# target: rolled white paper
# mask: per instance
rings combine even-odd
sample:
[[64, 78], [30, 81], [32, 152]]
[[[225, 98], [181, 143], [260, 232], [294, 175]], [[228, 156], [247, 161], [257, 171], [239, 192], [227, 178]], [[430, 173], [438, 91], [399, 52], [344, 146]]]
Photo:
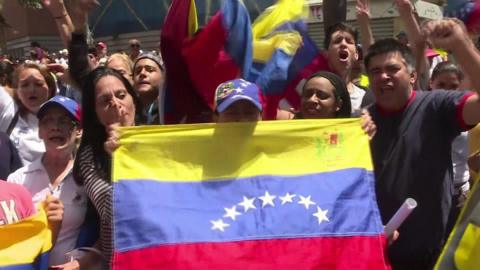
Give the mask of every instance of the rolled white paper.
[[417, 202], [413, 199], [411, 198], [407, 198], [400, 208], [397, 211], [394, 215], [385, 226], [385, 233], [389, 238], [393, 233], [393, 232], [399, 228], [404, 221], [417, 206]]

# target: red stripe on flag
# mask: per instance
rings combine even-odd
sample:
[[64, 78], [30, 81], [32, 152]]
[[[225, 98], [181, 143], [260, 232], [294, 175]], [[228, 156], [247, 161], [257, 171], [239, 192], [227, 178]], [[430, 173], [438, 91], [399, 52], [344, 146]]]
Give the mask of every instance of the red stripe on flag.
[[183, 56], [188, 66], [189, 74], [191, 79], [203, 101], [213, 109], [215, 90], [219, 84], [239, 77], [241, 72], [240, 67], [238, 67], [230, 56], [223, 50], [227, 36], [227, 31], [223, 26], [223, 19], [221, 13], [217, 13], [210, 21], [208, 25], [199, 33], [191, 39], [186, 41], [183, 48]]
[[189, 16], [192, 1], [182, 0], [173, 1], [162, 27], [161, 36], [161, 51], [168, 75], [166, 82], [167, 100], [164, 102], [170, 102], [171, 109], [165, 112], [165, 122], [168, 124], [178, 124], [182, 118], [186, 116], [186, 123], [209, 122], [211, 117], [207, 117], [203, 121], [202, 116], [209, 112], [209, 108], [195, 89], [188, 75], [188, 67], [182, 55], [182, 48], [183, 43], [189, 36]]
[[113, 269], [119, 270], [126, 269], [254, 269], [274, 270], [283, 269], [315, 269], [319, 270], [346, 269], [366, 270], [377, 269], [390, 269], [384, 251], [386, 247], [386, 239], [382, 236], [357, 236], [353, 237], [332, 237], [289, 239], [261, 240], [218, 243], [176, 244], [147, 248], [125, 252], [118, 252], [114, 253]]

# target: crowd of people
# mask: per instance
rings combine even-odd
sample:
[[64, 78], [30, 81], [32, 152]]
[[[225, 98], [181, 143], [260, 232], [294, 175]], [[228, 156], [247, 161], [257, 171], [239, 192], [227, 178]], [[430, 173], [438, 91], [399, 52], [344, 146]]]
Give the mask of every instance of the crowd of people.
[[[334, 24], [326, 32], [324, 53], [328, 62], [328, 70], [317, 70], [305, 78], [301, 87], [301, 104], [299, 110], [278, 108], [276, 120], [316, 119], [361, 117], [361, 125], [370, 138], [376, 184], [376, 193], [382, 221], [386, 224], [406, 198], [413, 197], [419, 206], [400, 228], [398, 237], [389, 245], [388, 254], [393, 269], [432, 269], [468, 195], [475, 174], [480, 168], [480, 154], [469, 148], [469, 140], [479, 140], [467, 131], [480, 123], [480, 80], [476, 77], [480, 72], [480, 53], [459, 20], [448, 18], [420, 23], [409, 0], [394, 0], [406, 28], [396, 39], [374, 40], [370, 26], [369, 8], [365, 1], [357, 0], [357, 12], [362, 40], [353, 28], [343, 23]], [[0, 63], [0, 177], [0, 182], [0, 225], [16, 222], [34, 213], [36, 204], [44, 204], [54, 236], [54, 246], [51, 252], [50, 265], [56, 269], [92, 269], [100, 264], [107, 269], [111, 261], [114, 244], [112, 235], [113, 225], [111, 166], [112, 154], [118, 146], [118, 128], [139, 125], [165, 125], [165, 84], [169, 73], [159, 52], [142, 50], [140, 41], [133, 39], [128, 42], [128, 52], [109, 53], [107, 43], [99, 41], [89, 48], [85, 31], [88, 14], [97, 5], [97, 1], [77, 1], [69, 12], [61, 0], [44, 0], [43, 4], [55, 21], [66, 49], [51, 55], [34, 42], [28, 59], [15, 60], [3, 59]], [[214, 89], [214, 107], [208, 119], [217, 123], [262, 121], [265, 104], [262, 91], [255, 83], [239, 78], [232, 78]], [[98, 251], [70, 260], [65, 254], [84, 245]], [[441, 48], [449, 54], [440, 53], [432, 48]]]

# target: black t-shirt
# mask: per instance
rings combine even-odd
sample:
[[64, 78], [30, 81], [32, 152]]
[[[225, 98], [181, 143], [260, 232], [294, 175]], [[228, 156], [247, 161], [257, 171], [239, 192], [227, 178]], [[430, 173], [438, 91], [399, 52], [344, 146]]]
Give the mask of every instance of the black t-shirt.
[[[432, 92], [414, 92], [409, 104], [402, 112], [388, 115], [382, 112], [375, 104], [369, 108], [372, 117], [377, 126], [377, 133], [371, 143], [371, 148], [375, 171], [377, 199], [384, 224], [389, 220], [407, 198], [412, 197], [418, 202], [418, 206], [399, 229], [400, 237], [389, 249], [390, 258], [395, 269], [416, 269], [413, 265], [422, 266], [418, 269], [428, 269], [433, 264], [441, 249], [444, 242], [445, 230], [453, 192], [453, 178], [451, 154], [451, 144], [454, 138], [464, 129], [461, 113], [461, 103], [465, 101], [465, 93], [454, 91], [436, 91]], [[399, 268], [394, 265], [404, 265]]]
[[364, 108], [371, 105], [375, 103], [375, 97], [372, 91], [367, 88], [364, 88], [359, 86], [359, 88], [361, 88], [366, 92], [362, 100], [361, 104], [361, 108]]

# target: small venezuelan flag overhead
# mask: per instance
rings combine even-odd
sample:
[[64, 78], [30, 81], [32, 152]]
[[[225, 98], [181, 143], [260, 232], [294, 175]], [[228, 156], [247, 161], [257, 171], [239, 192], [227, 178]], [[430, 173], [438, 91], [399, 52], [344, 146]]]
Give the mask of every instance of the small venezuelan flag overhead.
[[113, 168], [115, 245], [113, 269], [354, 269], [390, 269], [384, 257], [386, 242], [375, 197], [374, 184], [368, 138], [361, 129], [358, 119], [338, 120], [307, 120], [248, 123], [214, 124], [127, 128], [121, 130], [120, 148], [115, 152]]
[[241, 0], [222, 0], [222, 7], [210, 20], [207, 25], [201, 29], [190, 39], [183, 44], [182, 51], [183, 57], [187, 64], [189, 73], [188, 75], [192, 81], [194, 86], [205, 103], [213, 109], [214, 96], [216, 87], [220, 84], [226, 81], [238, 78], [245, 78], [249, 74], [252, 63], [252, 38], [250, 17], [248, 11]]
[[182, 118], [186, 117], [187, 122], [193, 121], [204, 122], [197, 118], [205, 111], [208, 111], [209, 107], [196, 90], [193, 83], [188, 75], [188, 68], [187, 63], [182, 55], [182, 48], [184, 41], [192, 37], [198, 29], [197, 15], [195, 1], [191, 0], [174, 0], [171, 4], [162, 27], [160, 48], [168, 75], [166, 82], [166, 102], [163, 104], [165, 109], [165, 120], [167, 124], [179, 123]]
[[329, 69], [326, 60], [308, 34], [307, 24], [308, 12], [307, 5], [304, 0], [280, 0], [275, 4], [265, 10], [255, 21], [252, 26], [253, 38], [253, 63], [248, 80], [256, 83], [262, 89], [266, 99], [265, 118], [269, 120], [274, 120], [281, 100], [285, 99], [293, 109], [299, 110], [300, 104], [300, 95], [296, 88], [300, 82], [314, 72]]
[[52, 246], [52, 235], [48, 226], [46, 214], [43, 209], [41, 209], [33, 216], [16, 223], [0, 226], [0, 270], [44, 270], [48, 269], [49, 252]]

